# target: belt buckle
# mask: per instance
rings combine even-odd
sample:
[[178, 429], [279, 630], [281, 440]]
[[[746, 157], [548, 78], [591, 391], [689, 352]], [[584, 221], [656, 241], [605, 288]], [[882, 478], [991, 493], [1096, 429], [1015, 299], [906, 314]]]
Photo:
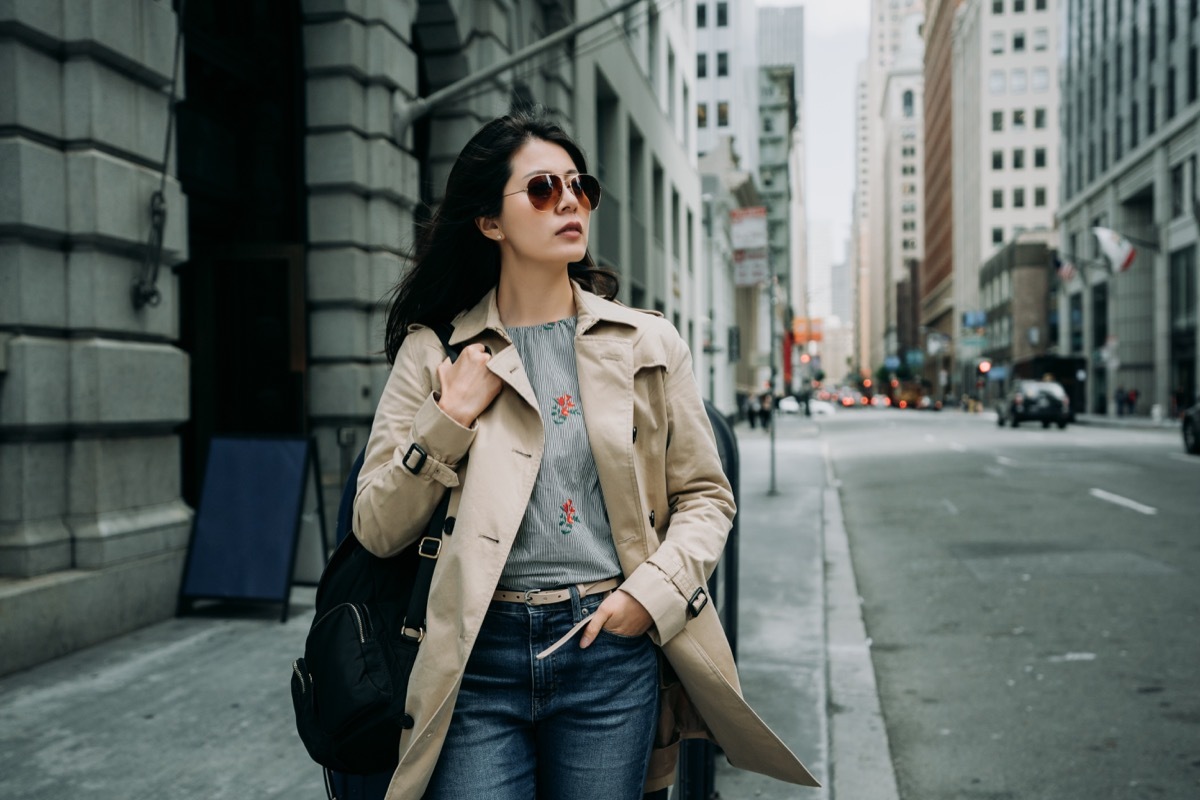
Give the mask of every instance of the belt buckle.
[[526, 606], [533, 607], [532, 595], [539, 594], [542, 590], [524, 590], [524, 602]]

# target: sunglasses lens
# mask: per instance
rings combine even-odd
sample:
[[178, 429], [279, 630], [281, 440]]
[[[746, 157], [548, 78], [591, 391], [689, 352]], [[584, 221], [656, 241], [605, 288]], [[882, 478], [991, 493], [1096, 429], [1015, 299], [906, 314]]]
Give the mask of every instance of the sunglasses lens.
[[562, 183], [560, 177], [553, 175], [540, 175], [531, 179], [527, 186], [528, 196], [532, 204], [537, 210], [544, 211], [555, 205], [561, 197], [562, 191]]
[[579, 174], [572, 181], [571, 188], [576, 197], [587, 204], [591, 210], [598, 207], [601, 196], [601, 189], [598, 180], [593, 176], [585, 174]]

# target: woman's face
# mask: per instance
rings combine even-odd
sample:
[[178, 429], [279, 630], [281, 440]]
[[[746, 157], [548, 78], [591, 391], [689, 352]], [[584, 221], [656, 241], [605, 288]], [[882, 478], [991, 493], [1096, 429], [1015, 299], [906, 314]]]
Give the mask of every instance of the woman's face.
[[[498, 241], [502, 256], [501, 263], [540, 263], [563, 268], [568, 264], [582, 260], [588, 245], [590, 206], [575, 196], [570, 188], [568, 178], [580, 172], [568, 152], [559, 145], [539, 139], [531, 139], [515, 152], [511, 160], [511, 173], [503, 191], [501, 214], [493, 220], [481, 221], [480, 227], [485, 235]], [[531, 178], [548, 174], [563, 177], [563, 190], [557, 202], [545, 210], [538, 210], [525, 190]]]

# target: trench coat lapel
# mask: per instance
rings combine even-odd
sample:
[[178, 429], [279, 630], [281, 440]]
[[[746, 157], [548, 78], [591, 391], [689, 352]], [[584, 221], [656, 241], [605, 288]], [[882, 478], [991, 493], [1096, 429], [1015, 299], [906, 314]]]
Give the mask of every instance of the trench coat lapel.
[[540, 414], [535, 393], [524, 369], [518, 352], [515, 347], [510, 344], [491, 358], [488, 362], [488, 369], [519, 395], [535, 412]]

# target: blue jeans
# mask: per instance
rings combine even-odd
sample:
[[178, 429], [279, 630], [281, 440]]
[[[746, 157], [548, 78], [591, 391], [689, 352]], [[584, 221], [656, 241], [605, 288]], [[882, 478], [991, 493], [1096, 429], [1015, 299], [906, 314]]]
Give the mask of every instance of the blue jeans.
[[541, 607], [494, 601], [489, 608], [466, 669], [443, 749], [424, 798], [433, 800], [641, 800], [658, 711], [657, 653], [648, 636], [626, 637], [603, 631], [587, 649], [578, 648], [578, 636], [541, 662], [534, 657], [555, 642], [603, 600], [598, 596], [580, 599], [573, 588], [571, 600]]

